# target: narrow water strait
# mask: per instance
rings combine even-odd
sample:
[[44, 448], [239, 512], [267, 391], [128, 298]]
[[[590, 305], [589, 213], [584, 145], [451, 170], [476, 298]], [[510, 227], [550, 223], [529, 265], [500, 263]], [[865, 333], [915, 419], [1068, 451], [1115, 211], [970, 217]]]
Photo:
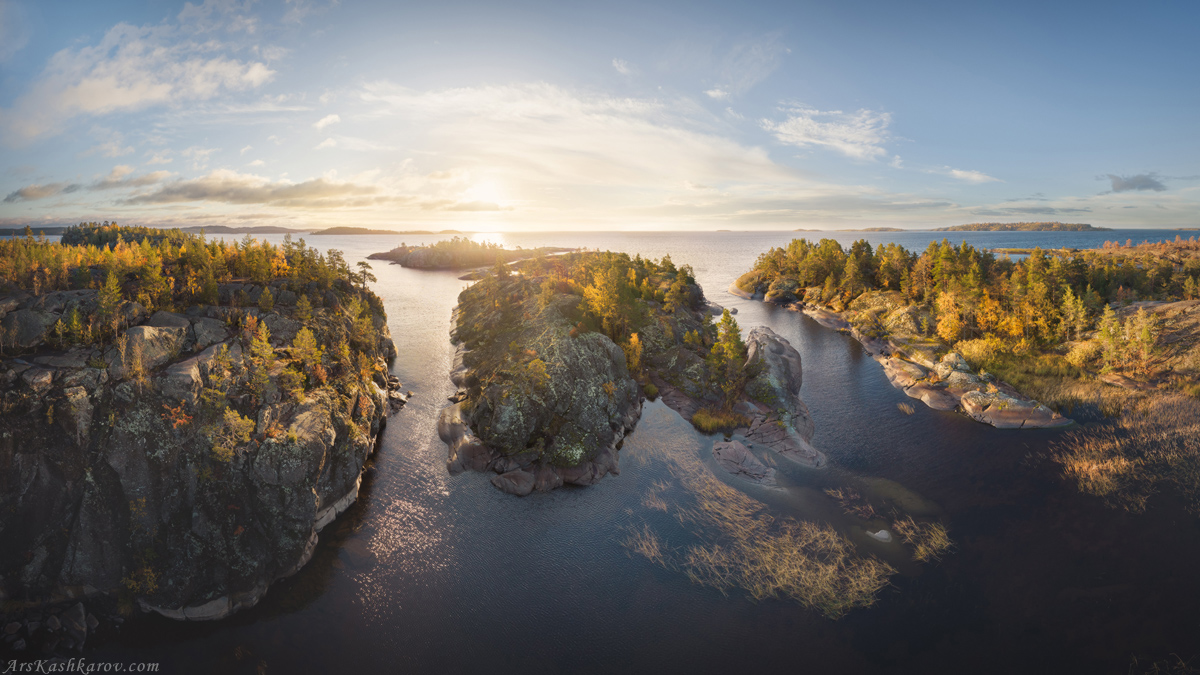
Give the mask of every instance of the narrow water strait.
[[[628, 552], [621, 542], [631, 527], [654, 525], [674, 548], [691, 543], [670, 516], [643, 503], [656, 484], [672, 482], [663, 456], [682, 452], [709, 462], [712, 442], [661, 403], [649, 403], [620, 454], [621, 473], [592, 486], [516, 498], [492, 488], [485, 473], [448, 474], [435, 419], [454, 389], [450, 381], [450, 312], [466, 283], [450, 272], [425, 272], [374, 262], [375, 291], [383, 298], [399, 354], [392, 370], [415, 396], [389, 420], [355, 506], [323, 532], [317, 554], [298, 575], [274, 586], [260, 605], [217, 624], [182, 624], [155, 617], [139, 617], [87, 655], [89, 659], [160, 661], [165, 673], [266, 672], [437, 672], [441, 673], [664, 672], [721, 673], [748, 668], [794, 672], [1128, 672], [1131, 660], [1200, 653], [1200, 582], [1192, 561], [1200, 558], [1198, 521], [1166, 497], [1157, 498], [1143, 515], [1115, 511], [1065, 485], [1044, 456], [1059, 430], [1000, 430], [918, 405], [910, 416], [896, 406], [909, 400], [855, 341], [792, 311], [734, 297], [724, 289], [763, 252], [796, 236], [821, 238], [821, 233], [533, 233], [487, 236], [509, 246], [555, 245], [615, 250], [692, 265], [710, 301], [735, 309], [744, 334], [757, 325], [769, 325], [802, 353], [804, 371], [803, 395], [817, 428], [812, 444], [829, 455], [831, 467], [814, 471], [777, 463], [785, 490], [771, 493], [726, 481], [767, 503], [773, 514], [832, 524], [866, 553], [879, 556], [898, 570], [875, 604], [834, 621], [788, 600], [752, 601], [735, 591], [726, 596]], [[872, 541], [823, 494], [825, 487], [849, 486], [909, 503], [943, 519], [955, 546], [940, 562], [918, 565], [900, 546]], [[1090, 233], [944, 233], [978, 246], [1097, 246], [1106, 239], [1173, 239], [1177, 232], [1141, 231]], [[371, 253], [444, 236], [308, 237], [318, 249], [341, 248], [351, 266]], [[865, 235], [873, 244], [892, 240], [919, 251], [943, 233], [835, 233], [844, 245]]]

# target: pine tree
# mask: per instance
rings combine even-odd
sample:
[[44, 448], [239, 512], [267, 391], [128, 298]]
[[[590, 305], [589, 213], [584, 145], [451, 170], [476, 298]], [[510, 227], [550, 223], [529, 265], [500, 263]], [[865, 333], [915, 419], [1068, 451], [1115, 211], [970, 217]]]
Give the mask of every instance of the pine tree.
[[295, 315], [298, 320], [302, 322], [306, 322], [312, 319], [313, 313], [312, 305], [307, 295], [308, 294], [302, 294], [298, 300], [296, 306]]

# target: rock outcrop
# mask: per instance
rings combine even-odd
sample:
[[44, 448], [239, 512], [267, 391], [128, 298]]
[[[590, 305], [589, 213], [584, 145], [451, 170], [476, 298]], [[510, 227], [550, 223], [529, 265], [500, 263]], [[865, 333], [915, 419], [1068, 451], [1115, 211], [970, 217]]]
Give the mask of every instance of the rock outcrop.
[[920, 318], [911, 306], [899, 306], [894, 293], [870, 292], [856, 298], [849, 309], [853, 312], [875, 316], [874, 326], [881, 330], [863, 329], [853, 324], [844, 315], [810, 303], [797, 302], [790, 305], [824, 326], [852, 335], [882, 367], [891, 384], [932, 409], [947, 411], [959, 410], [976, 420], [1001, 428], [1034, 428], [1057, 427], [1072, 424], [1072, 420], [1021, 394], [1005, 383], [987, 380], [974, 373], [961, 355], [951, 351], [938, 358], [939, 343], [912, 335]]
[[[624, 351], [598, 331], [581, 333], [566, 316], [577, 310], [578, 296], [561, 295], [507, 331], [475, 336], [470, 348], [458, 336], [468, 331], [456, 329], [453, 339], [459, 344], [451, 379], [461, 389], [439, 418], [439, 434], [448, 447], [447, 469], [453, 474], [466, 470], [494, 470], [493, 484], [506, 492], [521, 496], [554, 489], [564, 484], [591, 485], [607, 475], [619, 473], [617, 458], [623, 437], [635, 426], [641, 411], [640, 387], [628, 372]], [[492, 330], [505, 319], [482, 290], [464, 290], [455, 316], [457, 326], [486, 325]], [[513, 344], [537, 357], [528, 364], [514, 367]], [[514, 277], [505, 283], [517, 287], [527, 282]]]
[[748, 427], [738, 430], [749, 443], [763, 446], [789, 459], [811, 467], [821, 467], [827, 463], [826, 457], [809, 443], [816, 429], [807, 407], [799, 395], [802, 382], [802, 366], [800, 354], [789, 342], [767, 327], [760, 326], [752, 329], [747, 338], [747, 358], [745, 370], [750, 377], [745, 389], [747, 398], [735, 406], [735, 410], [751, 419]]
[[[350, 356], [379, 369], [374, 379], [360, 379], [361, 370], [329, 364], [330, 381], [285, 382], [283, 349], [274, 368], [263, 367], [257, 395], [251, 385], [258, 365], [244, 347], [248, 325], [301, 326], [297, 319], [274, 312], [215, 306], [195, 306], [183, 314], [157, 313], [145, 324], [129, 326], [105, 348], [84, 347], [48, 354], [41, 312], [62, 311], [73, 301], [87, 301], [86, 294], [61, 300], [28, 296], [0, 301], [10, 323], [26, 333], [25, 345], [43, 352], [0, 360], [0, 597], [49, 602], [124, 589], [133, 592], [142, 608], [174, 619], [219, 619], [258, 601], [272, 582], [298, 571], [312, 555], [318, 531], [356, 499], [365, 461], [396, 397], [388, 392], [399, 384], [386, 375], [386, 361], [395, 353], [378, 300], [348, 285], [337, 289], [343, 299], [359, 293], [377, 308], [356, 323], [338, 304], [319, 309], [307, 325], [332, 355], [334, 343], [369, 319], [371, 335], [357, 334]], [[137, 318], [140, 310], [125, 306], [123, 314]]]

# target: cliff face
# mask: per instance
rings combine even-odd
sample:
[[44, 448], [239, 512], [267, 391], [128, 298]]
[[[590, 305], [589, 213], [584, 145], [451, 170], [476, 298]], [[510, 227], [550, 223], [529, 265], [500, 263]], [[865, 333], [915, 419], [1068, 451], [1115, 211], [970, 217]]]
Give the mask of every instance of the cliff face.
[[[295, 572], [310, 558], [319, 530], [356, 499], [361, 473], [390, 405], [402, 402], [384, 361], [395, 354], [381, 306], [371, 294], [343, 284], [326, 294], [308, 293], [321, 304], [310, 319], [296, 313], [292, 292], [273, 288], [278, 304], [269, 311], [198, 305], [181, 314], [159, 312], [150, 316], [135, 302], [122, 305], [125, 327], [108, 346], [49, 351], [50, 327], [75, 306], [89, 310], [95, 291], [74, 291], [36, 296], [17, 294], [0, 300], [0, 321], [23, 356], [0, 358], [0, 597], [44, 602], [105, 592], [176, 619], [216, 619], [258, 602], [271, 582]], [[324, 363], [304, 378], [291, 340], [306, 327], [325, 351]], [[262, 287], [234, 285], [221, 287], [222, 298], [258, 296]], [[346, 307], [365, 308], [355, 317]]]

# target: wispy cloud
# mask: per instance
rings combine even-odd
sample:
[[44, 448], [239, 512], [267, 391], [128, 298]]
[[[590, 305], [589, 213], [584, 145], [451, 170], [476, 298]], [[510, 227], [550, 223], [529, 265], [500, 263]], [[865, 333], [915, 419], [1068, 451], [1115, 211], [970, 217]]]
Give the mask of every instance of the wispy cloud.
[[1125, 176], [1107, 174], [1098, 178], [1098, 180], [1109, 180], [1111, 184], [1111, 192], [1116, 193], [1132, 191], [1150, 191], [1161, 192], [1167, 190], [1162, 178], [1155, 172]]
[[838, 111], [823, 111], [801, 107], [786, 109], [788, 117], [782, 123], [766, 119], [761, 121], [762, 128], [773, 133], [780, 142], [802, 148], [821, 147], [831, 149], [851, 158], [869, 160], [881, 159], [888, 154], [884, 146], [889, 139], [890, 113], [863, 109], [853, 113]]
[[339, 123], [341, 120], [340, 116], [336, 114], [331, 114], [322, 118], [313, 124], [314, 128], [321, 130], [333, 124]]
[[729, 92], [726, 91], [719, 88], [714, 88], [703, 92], [711, 98], [719, 100], [727, 100], [730, 96]]
[[23, 187], [8, 194], [4, 199], [3, 203], [11, 203], [23, 201], [34, 201], [62, 194], [67, 194], [78, 191], [84, 186], [76, 183], [59, 182], [47, 184], [34, 184]]
[[347, 207], [379, 202], [374, 199], [365, 199], [377, 194], [379, 190], [374, 186], [338, 182], [320, 178], [298, 183], [274, 182], [260, 176], [225, 170], [216, 170], [203, 177], [169, 183], [152, 192], [123, 200], [123, 204], [165, 204], [191, 202], [211, 202], [242, 205], [257, 204], [287, 207], [320, 208]]
[[173, 157], [170, 156], [170, 150], [157, 152], [149, 152], [145, 153], [152, 156], [147, 160], [143, 164], [150, 165], [168, 164], [173, 162]]
[[337, 141], [333, 137], [327, 138], [313, 148], [317, 150], [326, 149], [337, 147]]
[[629, 62], [622, 59], [614, 58], [612, 61], [612, 65], [617, 72], [623, 75], [630, 75], [632, 72], [632, 67]]
[[960, 181], [972, 184], [981, 184], [993, 182], [1004, 182], [999, 179], [979, 171], [973, 170], [965, 170], [957, 169], [947, 166], [939, 168], [927, 170], [927, 173], [942, 174], [953, 178]]
[[166, 171], [157, 171], [137, 176], [132, 176], [135, 170], [132, 166], [124, 165], [118, 165], [113, 168], [109, 174], [88, 186], [88, 190], [105, 190], [143, 187], [156, 184], [172, 176], [172, 172]]
[[136, 149], [132, 146], [123, 145], [119, 142], [110, 140], [99, 144], [90, 148], [82, 153], [82, 156], [87, 156], [95, 154], [111, 158], [119, 157], [133, 153]]
[[791, 51], [783, 44], [780, 33], [774, 32], [752, 39], [744, 40], [736, 43], [721, 57], [716, 71], [717, 85], [712, 91], [727, 92], [724, 98], [730, 95], [741, 95], [764, 80], [780, 66], [784, 56]]

